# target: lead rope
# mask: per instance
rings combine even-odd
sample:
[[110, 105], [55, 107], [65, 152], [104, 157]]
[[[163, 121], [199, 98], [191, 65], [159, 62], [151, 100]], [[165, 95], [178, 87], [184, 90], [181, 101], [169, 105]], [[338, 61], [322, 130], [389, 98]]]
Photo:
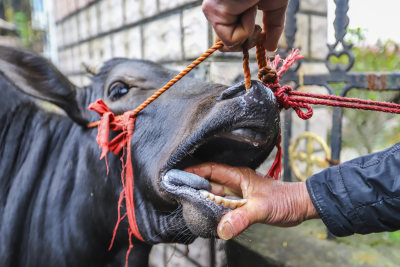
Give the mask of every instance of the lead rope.
[[[297, 61], [303, 58], [298, 49], [292, 51], [285, 59], [281, 59], [277, 54], [272, 61], [266, 58], [266, 50], [263, 46], [262, 42], [264, 33], [262, 31], [256, 45], [256, 57], [259, 68], [258, 77], [264, 85], [268, 87], [273, 91], [278, 103], [280, 109], [286, 109], [293, 108], [299, 118], [306, 120], [312, 117], [313, 110], [310, 104], [319, 105], [377, 111], [385, 112], [389, 113], [400, 114], [400, 105], [394, 103], [366, 100], [355, 98], [350, 98], [331, 95], [324, 95], [295, 91], [289, 85], [281, 86], [278, 79]], [[282, 166], [281, 161], [282, 150], [280, 145], [281, 141], [281, 136], [279, 136], [276, 146], [277, 152], [275, 159], [269, 171], [266, 176], [278, 179], [280, 176]], [[251, 76], [248, 65], [248, 61], [244, 56], [244, 64], [245, 80], [245, 84], [250, 83]], [[302, 109], [306, 109], [305, 113]]]
[[[125, 266], [128, 267], [128, 258], [133, 246], [132, 243], [132, 235], [143, 242], [144, 240], [139, 231], [136, 220], [134, 202], [134, 187], [133, 170], [131, 156], [131, 145], [135, 122], [137, 115], [141, 111], [208, 57], [223, 46], [223, 42], [219, 41], [189, 65], [182, 71], [145, 101], [134, 110], [125, 112], [121, 115], [115, 116], [103, 100], [99, 99], [89, 105], [88, 109], [97, 112], [102, 119], [88, 124], [88, 128], [98, 127], [98, 133], [96, 139], [102, 151], [100, 159], [105, 158], [107, 167], [107, 175], [109, 170], [106, 155], [110, 151], [117, 155], [122, 151], [121, 160], [122, 164], [121, 181], [123, 186], [118, 203], [118, 218], [114, 229], [109, 251], [112, 248], [120, 222], [126, 217], [128, 217], [129, 227], [128, 231], [129, 239], [129, 248], [126, 254], [126, 261]], [[266, 59], [266, 51], [262, 44], [264, 31], [260, 35], [256, 44], [256, 56], [259, 69], [258, 77], [262, 82], [274, 92], [280, 109], [284, 108], [286, 109], [293, 108], [301, 119], [308, 119], [313, 115], [312, 104], [380, 111], [400, 114], [400, 105], [392, 103], [383, 102], [308, 93], [294, 91], [291, 87], [286, 85], [282, 87], [279, 83], [280, 76], [286, 72], [295, 62], [304, 57], [299, 54], [299, 50], [293, 50], [283, 61], [278, 54], [272, 61]], [[273, 164], [267, 175], [278, 179], [281, 172], [281, 136], [279, 136], [278, 141], [276, 145], [278, 150]], [[246, 90], [251, 89], [251, 75], [249, 65], [249, 59], [248, 48], [243, 49], [243, 64]], [[120, 132], [116, 137], [109, 141], [109, 130]], [[126, 213], [121, 216], [122, 203], [125, 200]], [[303, 113], [302, 108], [308, 111]], [[124, 162], [125, 153], [126, 157]]]

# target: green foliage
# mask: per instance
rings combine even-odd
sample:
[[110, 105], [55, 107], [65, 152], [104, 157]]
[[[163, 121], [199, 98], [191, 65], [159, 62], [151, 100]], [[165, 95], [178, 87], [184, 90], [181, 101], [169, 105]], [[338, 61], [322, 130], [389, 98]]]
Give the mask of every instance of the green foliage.
[[395, 231], [397, 232], [393, 232], [389, 233], [389, 238], [393, 241], [397, 243], [400, 243], [400, 231]]
[[17, 27], [19, 35], [21, 39], [22, 45], [29, 47], [32, 41], [33, 31], [29, 20], [28, 20], [26, 15], [22, 12], [16, 12], [14, 15], [14, 21]]
[[355, 29], [348, 29], [347, 34], [347, 39], [346, 41], [353, 44], [361, 44], [366, 38], [366, 31], [364, 30], [359, 27]]
[[7, 21], [12, 23], [16, 25], [18, 34], [20, 38], [22, 45], [37, 52], [41, 52], [42, 43], [43, 39], [43, 32], [40, 30], [35, 30], [32, 26], [31, 19], [31, 14], [32, 10], [30, 0], [21, 0], [17, 1], [7, 0], [1, 0], [5, 10], [5, 16]]
[[[363, 43], [365, 39], [365, 30], [358, 28], [356, 29], [349, 29], [346, 37], [346, 41], [355, 45], [352, 49], [355, 59], [355, 64], [350, 71], [363, 72], [367, 71], [371, 72], [400, 71], [400, 49], [399, 44], [391, 40], [382, 41], [380, 40], [374, 45], [365, 46]], [[334, 57], [329, 58], [331, 64], [339, 64], [346, 65], [348, 62], [348, 57], [344, 55], [338, 58]]]
[[376, 72], [395, 71], [400, 71], [400, 52], [399, 45], [393, 41], [388, 40], [384, 42], [380, 41], [373, 47], [354, 47], [353, 51], [355, 58], [355, 63], [352, 69], [354, 71], [372, 71]]

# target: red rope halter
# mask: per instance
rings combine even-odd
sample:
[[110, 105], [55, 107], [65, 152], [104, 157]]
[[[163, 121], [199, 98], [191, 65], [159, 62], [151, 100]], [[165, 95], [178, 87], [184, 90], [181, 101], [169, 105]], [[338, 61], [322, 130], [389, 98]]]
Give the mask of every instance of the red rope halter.
[[[281, 109], [287, 109], [292, 108], [301, 119], [306, 120], [312, 117], [313, 110], [310, 104], [368, 110], [380, 111], [390, 113], [400, 114], [400, 104], [343, 97], [332, 95], [324, 95], [295, 91], [289, 85], [281, 86], [278, 79], [298, 60], [303, 58], [298, 49], [292, 51], [285, 59], [281, 59], [277, 54], [272, 62], [265, 57], [266, 51], [262, 44], [262, 38], [259, 38], [256, 47], [256, 57], [259, 68], [258, 78], [273, 91]], [[269, 171], [266, 176], [278, 179], [280, 175], [282, 166], [281, 161], [281, 157], [282, 153], [280, 144], [281, 140], [281, 135], [277, 143], [277, 153], [274, 161]], [[251, 78], [249, 67], [247, 48], [244, 52], [244, 63], [245, 81], [246, 89], [251, 89], [246, 86], [251, 86], [250, 82]], [[302, 109], [306, 109], [305, 113]], [[262, 36], [264, 32], [259, 35]]]

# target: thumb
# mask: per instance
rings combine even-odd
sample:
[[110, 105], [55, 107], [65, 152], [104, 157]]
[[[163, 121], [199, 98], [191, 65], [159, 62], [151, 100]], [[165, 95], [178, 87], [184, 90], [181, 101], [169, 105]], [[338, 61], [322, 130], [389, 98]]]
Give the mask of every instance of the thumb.
[[220, 238], [224, 240], [228, 240], [238, 235], [246, 229], [249, 225], [254, 223], [245, 205], [232, 211], [223, 216], [221, 220], [218, 225], [217, 231]]

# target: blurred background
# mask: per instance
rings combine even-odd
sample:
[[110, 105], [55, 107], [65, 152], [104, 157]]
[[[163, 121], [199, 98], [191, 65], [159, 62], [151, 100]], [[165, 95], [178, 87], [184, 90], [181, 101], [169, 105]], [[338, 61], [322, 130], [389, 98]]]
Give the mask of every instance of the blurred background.
[[[83, 87], [90, 84], [90, 76], [86, 70], [98, 71], [103, 62], [114, 57], [127, 57], [156, 61], [169, 68], [180, 70], [214, 43], [214, 34], [201, 9], [202, 1], [194, 0], [0, 0], [0, 44], [24, 47], [41, 54], [50, 60], [77, 85]], [[296, 86], [301, 90], [326, 94], [328, 89], [319, 85], [306, 85], [301, 82], [308, 76], [335, 74], [326, 65], [339, 65], [351, 67], [344, 72], [377, 74], [379, 79], [388, 73], [394, 73], [400, 76], [400, 31], [398, 27], [398, 12], [400, 5], [397, 0], [382, 0], [378, 3], [370, 0], [292, 0], [293, 6], [288, 11], [287, 32], [282, 36], [278, 53], [285, 53], [290, 47], [299, 47], [305, 58], [297, 70]], [[286, 266], [399, 266], [400, 232], [384, 233], [327, 240], [329, 234], [320, 222], [307, 222], [296, 228], [283, 230], [271, 227], [253, 228], [234, 241], [229, 243], [213, 240], [200, 239], [188, 248], [181, 245], [160, 245], [153, 248], [151, 266], [211, 266]], [[303, 179], [322, 169], [321, 165], [309, 167], [306, 159], [318, 157], [330, 164], [331, 144], [336, 134], [340, 133], [340, 154], [338, 158], [341, 162], [391, 146], [400, 140], [400, 116], [367, 111], [345, 110], [341, 119], [342, 128], [338, 130], [333, 126], [335, 109], [323, 107], [314, 107], [314, 117], [306, 122], [294, 117], [282, 116], [283, 127], [292, 126], [289, 141], [293, 158], [290, 165], [296, 172], [285, 175], [291, 180]], [[243, 79], [241, 53], [224, 53], [218, 52], [194, 70], [194, 76], [203, 80], [231, 85]], [[373, 86], [364, 90], [349, 90], [347, 96], [400, 103], [399, 90], [385, 90]], [[354, 57], [354, 64], [349, 65], [349, 56], [344, 51], [343, 43], [339, 42], [334, 48], [338, 53], [338, 57], [329, 56], [330, 51], [328, 45], [338, 41], [334, 26], [336, 20], [342, 20], [346, 31], [343, 40], [345, 44], [352, 44], [351, 52]], [[345, 81], [328, 83], [335, 94], [340, 95], [345, 87]], [[252, 49], [252, 74], [256, 78], [257, 68]], [[311, 140], [315, 140], [311, 153], [306, 152]], [[270, 163], [266, 162], [259, 170], [265, 173]], [[312, 134], [312, 138], [304, 137], [305, 132]], [[257, 19], [261, 25], [261, 13]], [[349, 25], [345, 16], [346, 12], [349, 19]], [[342, 9], [338, 14], [337, 5]], [[397, 81], [400, 90], [400, 77]]]

